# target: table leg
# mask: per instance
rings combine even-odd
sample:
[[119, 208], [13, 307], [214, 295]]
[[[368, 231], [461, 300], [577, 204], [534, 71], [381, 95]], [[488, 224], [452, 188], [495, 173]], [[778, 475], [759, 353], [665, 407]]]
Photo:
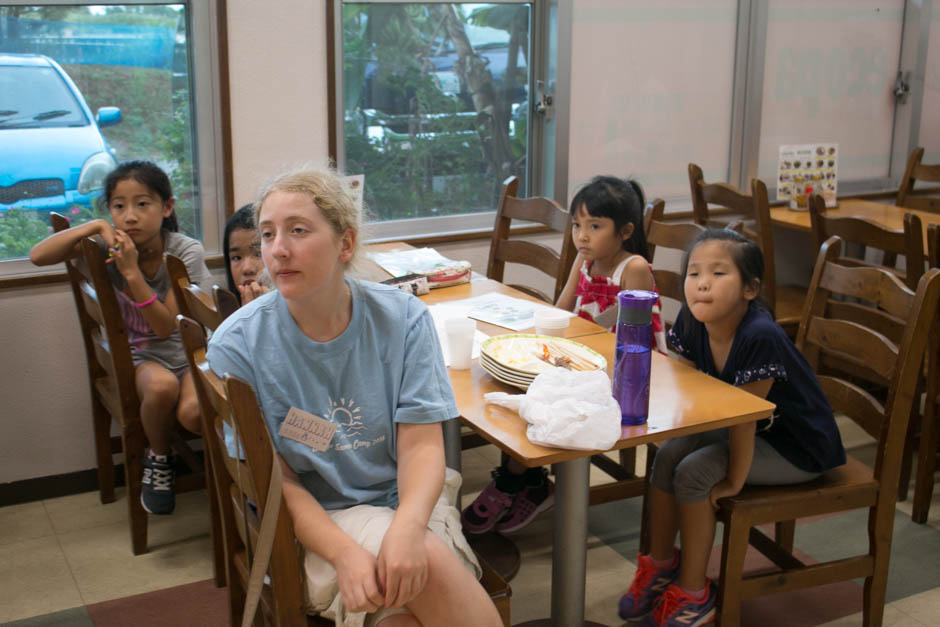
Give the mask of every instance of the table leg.
[[553, 528], [551, 619], [541, 619], [519, 623], [514, 627], [604, 627], [596, 623], [584, 621], [586, 566], [587, 515], [589, 503], [589, 488], [590, 456], [554, 464], [556, 483]]
[[585, 457], [555, 464], [556, 488], [554, 511], [551, 624], [555, 627], [568, 627], [582, 624], [584, 619], [586, 571], [586, 548], [589, 487], [590, 457]]

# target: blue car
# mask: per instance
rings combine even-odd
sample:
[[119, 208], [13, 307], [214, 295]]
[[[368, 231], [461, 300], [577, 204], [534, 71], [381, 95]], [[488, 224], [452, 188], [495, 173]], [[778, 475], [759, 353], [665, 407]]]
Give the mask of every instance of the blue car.
[[77, 206], [90, 208], [101, 194], [104, 178], [117, 165], [112, 152], [99, 129], [122, 121], [121, 110], [115, 107], [101, 107], [94, 116], [79, 90], [67, 74], [54, 60], [42, 55], [0, 53], [0, 215], [10, 208], [42, 211], [64, 211]]

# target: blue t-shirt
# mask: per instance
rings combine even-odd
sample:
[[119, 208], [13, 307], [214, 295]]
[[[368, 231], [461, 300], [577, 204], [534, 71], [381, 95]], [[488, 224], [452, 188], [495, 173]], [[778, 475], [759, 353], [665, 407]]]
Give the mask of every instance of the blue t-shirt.
[[723, 371], [718, 373], [712, 357], [706, 326], [692, 316], [687, 306], [683, 306], [669, 334], [670, 342], [678, 354], [694, 362], [698, 369], [721, 380], [736, 386], [771, 378], [775, 379], [766, 398], [777, 406], [772, 418], [757, 422], [758, 437], [762, 437], [793, 465], [808, 472], [820, 472], [844, 464], [846, 460], [845, 452], [832, 410], [810, 365], [766, 310], [752, 303], [736, 331]]
[[[319, 343], [306, 336], [295, 323], [282, 296], [275, 289], [235, 312], [220, 325], [209, 342], [207, 357], [211, 368], [221, 376], [227, 373], [247, 381], [256, 393], [275, 447], [324, 509], [340, 509], [362, 504], [396, 507], [398, 500], [397, 484], [396, 423], [437, 423], [459, 416], [432, 319], [426, 306], [418, 299], [397, 288], [347, 279], [352, 295], [352, 315], [348, 327], [336, 339]], [[339, 425], [326, 451], [319, 452], [293, 440], [278, 435], [278, 430], [292, 406]]]

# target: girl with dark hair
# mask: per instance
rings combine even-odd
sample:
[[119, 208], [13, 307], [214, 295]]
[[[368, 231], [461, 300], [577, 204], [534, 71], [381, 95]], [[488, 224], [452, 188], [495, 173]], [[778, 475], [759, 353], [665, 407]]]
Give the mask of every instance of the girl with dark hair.
[[[556, 305], [604, 327], [613, 328], [617, 315], [617, 294], [622, 290], [656, 290], [648, 258], [648, 250], [642, 223], [645, 204], [642, 188], [636, 181], [608, 176], [597, 176], [579, 190], [571, 202], [572, 229], [571, 238], [579, 251], [566, 285]], [[481, 534], [493, 529], [502, 532], [512, 532], [524, 527], [541, 512], [552, 506], [554, 486], [543, 467], [527, 468], [505, 455], [502, 464], [493, 470], [493, 480], [462, 513], [462, 524], [468, 533]], [[653, 311], [653, 331], [657, 348], [665, 354], [666, 346], [658, 301]]]
[[270, 281], [264, 267], [261, 251], [258, 230], [254, 222], [254, 204], [247, 204], [234, 213], [226, 223], [223, 240], [223, 249], [227, 279], [228, 289], [235, 294], [243, 306], [271, 289]]
[[[700, 625], [714, 620], [716, 587], [705, 575], [713, 543], [718, 499], [738, 494], [744, 484], [783, 485], [810, 481], [829, 469], [845, 463], [845, 453], [831, 408], [812, 369], [768, 311], [757, 302], [765, 262], [757, 245], [735, 231], [714, 229], [701, 233], [691, 245], [683, 262], [685, 303], [668, 337], [683, 363], [775, 403], [777, 411], [770, 419], [666, 441], [655, 455], [648, 494], [650, 554], [638, 556], [636, 574], [626, 594], [620, 599], [619, 616], [630, 621], [644, 619], [643, 625]], [[674, 544], [677, 532], [681, 541], [681, 554]]]
[[151, 448], [143, 460], [142, 505], [152, 514], [171, 514], [175, 506], [173, 457], [170, 448], [171, 435], [177, 421], [192, 432], [199, 432], [199, 409], [191, 376], [175, 320], [178, 310], [164, 260], [165, 254], [173, 254], [184, 261], [191, 280], [205, 289], [211, 289], [212, 280], [204, 260], [205, 254], [201, 243], [178, 232], [171, 185], [168, 176], [155, 164], [145, 161], [132, 161], [121, 164], [106, 177], [101, 203], [110, 213], [114, 225], [100, 218], [51, 235], [34, 246], [30, 252], [30, 260], [38, 266], [49, 265], [80, 256], [80, 242], [84, 237], [98, 236], [109, 248], [109, 275], [115, 288], [127, 330], [135, 366], [136, 385], [141, 402], [141, 420]]

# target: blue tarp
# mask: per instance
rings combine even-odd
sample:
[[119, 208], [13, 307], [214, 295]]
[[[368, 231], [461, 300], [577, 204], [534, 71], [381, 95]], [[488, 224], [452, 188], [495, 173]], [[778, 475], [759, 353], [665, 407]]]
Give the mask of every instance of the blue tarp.
[[75, 23], [0, 16], [0, 31], [3, 35], [0, 45], [0, 52], [44, 54], [63, 64], [82, 64], [132, 66], [171, 70], [173, 65], [173, 56], [175, 29], [170, 27]]

